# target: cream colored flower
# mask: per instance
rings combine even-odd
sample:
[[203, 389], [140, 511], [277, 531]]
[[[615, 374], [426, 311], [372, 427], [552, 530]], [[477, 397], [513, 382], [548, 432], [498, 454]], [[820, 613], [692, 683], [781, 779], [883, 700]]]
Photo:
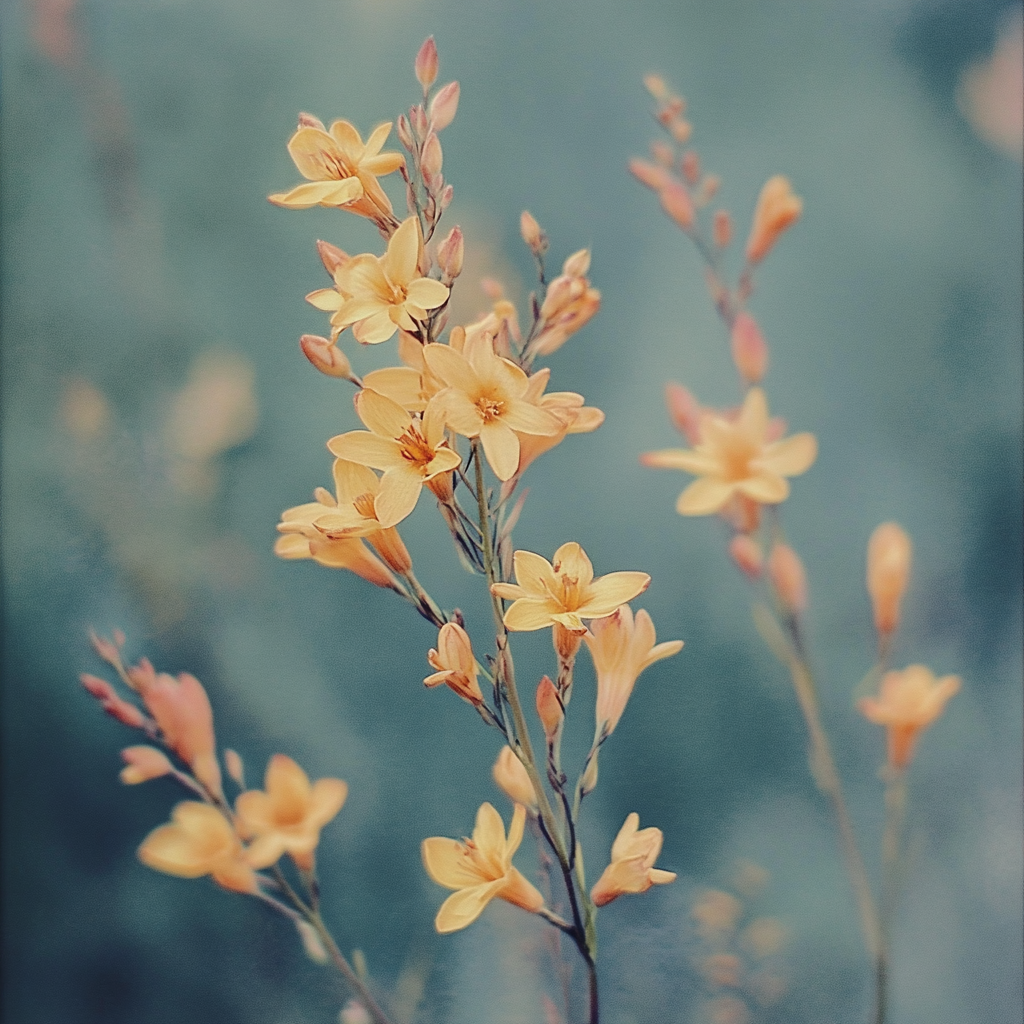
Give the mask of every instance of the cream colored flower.
[[354, 256], [335, 270], [336, 287], [341, 300], [332, 319], [332, 325], [340, 330], [352, 325], [355, 338], [362, 344], [378, 344], [391, 338], [397, 329], [416, 331], [417, 323], [428, 319], [428, 311], [445, 304], [450, 290], [439, 281], [419, 276], [418, 266], [422, 243], [418, 218], [414, 216], [406, 219], [391, 237], [384, 257], [365, 254]]
[[504, 614], [504, 623], [509, 630], [530, 631], [558, 624], [571, 631], [582, 633], [586, 628], [581, 620], [604, 617], [645, 591], [651, 581], [647, 573], [632, 571], [620, 571], [595, 579], [591, 562], [578, 543], [569, 541], [556, 550], [553, 563], [530, 551], [516, 551], [513, 556], [516, 584], [498, 583], [491, 585], [492, 593], [513, 603]]
[[789, 496], [789, 484], [784, 477], [800, 475], [812, 465], [817, 455], [817, 441], [812, 433], [801, 433], [781, 440], [771, 441], [767, 401], [761, 388], [750, 388], [738, 416], [734, 421], [706, 412], [700, 419], [700, 441], [693, 450], [672, 449], [647, 453], [640, 458], [644, 465], [659, 468], [681, 469], [699, 477], [680, 494], [676, 507], [682, 515], [704, 515], [719, 512], [734, 495], [742, 495], [760, 504], [779, 504]]
[[654, 625], [648, 613], [642, 609], [634, 616], [628, 605], [623, 605], [610, 615], [591, 622], [590, 631], [584, 638], [594, 662], [597, 678], [596, 718], [598, 735], [609, 735], [614, 731], [630, 697], [637, 678], [651, 664], [678, 653], [683, 647], [683, 641], [671, 641], [655, 645], [656, 635]]
[[433, 881], [455, 891], [442, 905], [435, 919], [436, 931], [445, 934], [464, 928], [474, 922], [491, 899], [499, 898], [530, 912], [537, 912], [545, 904], [542, 895], [510, 862], [522, 839], [527, 810], [520, 804], [516, 804], [507, 839], [501, 816], [490, 803], [483, 803], [479, 809], [472, 838], [460, 841], [439, 837], [425, 839], [422, 844], [422, 857], [427, 872]]
[[238, 795], [235, 808], [240, 832], [253, 840], [246, 853], [249, 863], [258, 868], [267, 867], [277, 862], [283, 854], [288, 853], [300, 868], [311, 868], [321, 829], [337, 815], [347, 798], [348, 786], [344, 781], [333, 778], [320, 779], [312, 785], [303, 769], [291, 758], [282, 754], [274, 754], [265, 773], [265, 791], [251, 790]]
[[857, 707], [868, 720], [887, 728], [889, 765], [897, 769], [906, 768], [911, 761], [918, 733], [927, 727], [941, 715], [948, 700], [960, 690], [960, 678], [952, 675], [937, 679], [933, 672], [923, 665], [912, 665], [901, 671], [889, 671], [882, 677], [879, 696], [861, 698]]
[[634, 812], [629, 814], [612, 847], [611, 861], [591, 891], [591, 896], [596, 906], [601, 907], [624, 894], [645, 892], [653, 885], [666, 884], [675, 880], [676, 873], [654, 868], [654, 863], [661, 851], [663, 839], [662, 830], [651, 827], [639, 831], [639, 815]]
[[288, 150], [299, 171], [309, 182], [297, 186], [287, 193], [270, 195], [270, 202], [287, 208], [302, 209], [317, 205], [342, 208], [377, 221], [390, 218], [393, 207], [377, 181], [378, 176], [393, 172], [403, 165], [404, 159], [398, 152], [380, 152], [391, 130], [391, 123], [379, 125], [364, 144], [357, 130], [347, 121], [335, 120], [328, 131], [320, 120], [303, 114], [299, 126], [288, 145]]
[[432, 687], [444, 684], [465, 699], [474, 704], [482, 704], [483, 698], [478, 682], [479, 671], [473, 652], [469, 636], [463, 628], [455, 623], [446, 623], [439, 631], [437, 648], [429, 651], [427, 657], [428, 662], [437, 671], [424, 679], [424, 685]]
[[139, 858], [146, 866], [165, 873], [186, 878], [196, 878], [210, 874], [215, 882], [227, 889], [249, 893], [257, 892], [257, 879], [252, 866], [247, 859], [240, 839], [231, 824], [219, 810], [208, 804], [195, 801], [184, 801], [174, 808], [171, 822], [155, 829], [144, 841], [138, 851]]
[[522, 369], [495, 353], [489, 335], [482, 333], [467, 335], [462, 353], [451, 346], [433, 344], [424, 347], [423, 356], [428, 369], [448, 386], [431, 400], [442, 409], [446, 423], [456, 433], [471, 438], [479, 437], [488, 461], [498, 478], [505, 482], [515, 474], [520, 460], [520, 444], [518, 434], [556, 435], [563, 425], [557, 416], [533, 403], [527, 398], [529, 379]]
[[437, 407], [428, 406], [422, 418], [414, 418], [398, 404], [375, 392], [364, 388], [355, 399], [357, 412], [369, 431], [355, 431], [334, 437], [327, 442], [329, 450], [341, 459], [384, 471], [374, 503], [375, 516], [383, 528], [394, 526], [412, 512], [418, 501], [422, 486], [440, 474], [454, 470], [460, 463], [460, 456], [446, 444], [443, 415]]

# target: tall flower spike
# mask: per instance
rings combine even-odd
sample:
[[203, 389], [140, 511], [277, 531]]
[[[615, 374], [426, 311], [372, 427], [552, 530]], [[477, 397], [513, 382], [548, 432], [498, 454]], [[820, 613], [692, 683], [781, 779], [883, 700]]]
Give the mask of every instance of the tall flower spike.
[[705, 413], [700, 420], [700, 440], [694, 450], [665, 450], [647, 453], [641, 457], [641, 462], [649, 467], [679, 469], [699, 477], [681, 493], [675, 508], [682, 515], [705, 515], [719, 512], [734, 495], [742, 495], [760, 504], [779, 504], [789, 496], [789, 485], [785, 477], [800, 475], [812, 465], [817, 455], [817, 441], [812, 433], [802, 433], [777, 441], [769, 441], [769, 422], [767, 402], [762, 390], [756, 387], [749, 390], [736, 420], [732, 421], [721, 416]]
[[960, 690], [960, 678], [952, 675], [937, 679], [932, 671], [923, 665], [912, 665], [901, 671], [889, 671], [882, 677], [879, 696], [861, 698], [857, 707], [869, 721], [887, 728], [888, 760], [891, 767], [900, 771], [908, 766], [912, 758], [917, 735], [941, 715], [948, 700]]
[[472, 838], [461, 841], [440, 837], [425, 839], [421, 845], [424, 867], [433, 881], [455, 891], [442, 905], [435, 919], [437, 932], [444, 934], [462, 929], [473, 923], [491, 899], [500, 898], [534, 914], [544, 906], [542, 894], [510, 863], [522, 840], [526, 811], [524, 805], [516, 804], [507, 839], [501, 816], [491, 804], [485, 803], [479, 808]]
[[582, 633], [586, 629], [582, 620], [607, 616], [646, 590], [650, 583], [650, 576], [644, 572], [630, 571], [614, 572], [595, 579], [591, 562], [578, 542], [568, 542], [556, 550], [553, 563], [532, 552], [519, 550], [512, 556], [517, 584], [495, 583], [490, 590], [497, 596], [514, 602], [504, 614], [504, 625], [512, 631], [529, 631], [559, 624], [570, 630]]
[[635, 812], [629, 814], [612, 847], [611, 861], [591, 891], [591, 896], [596, 906], [604, 906], [623, 894], [645, 892], [654, 885], [666, 884], [675, 880], [676, 873], [652, 867], [662, 849], [663, 835], [660, 829], [651, 827], [639, 831], [639, 815]]
[[335, 272], [336, 288], [345, 299], [332, 318], [332, 325], [341, 329], [352, 325], [355, 337], [361, 344], [377, 344], [389, 340], [398, 328], [415, 332], [418, 323], [428, 319], [428, 311], [441, 306], [448, 299], [449, 289], [439, 281], [420, 276], [418, 266], [422, 245], [419, 222], [416, 217], [408, 217], [391, 236], [384, 257], [365, 254], [354, 256]]
[[256, 868], [267, 867], [275, 863], [284, 853], [288, 853], [300, 868], [311, 869], [321, 829], [337, 815], [347, 798], [348, 786], [344, 781], [334, 778], [325, 778], [311, 784], [305, 772], [295, 761], [283, 754], [275, 754], [270, 760], [265, 776], [265, 791], [251, 790], [240, 794], [236, 801], [236, 812], [240, 831], [247, 837], [255, 837], [247, 852], [248, 861]]
[[195, 801], [184, 801], [174, 808], [171, 822], [159, 827], [149, 834], [138, 850], [139, 859], [149, 868], [180, 877], [195, 878], [210, 874], [215, 882], [227, 889], [248, 893], [257, 892], [257, 879], [252, 866], [247, 860], [240, 840], [230, 823], [220, 811], [211, 805]]
[[678, 653], [683, 647], [683, 641], [671, 641], [655, 645], [656, 635], [654, 625], [648, 613], [642, 609], [634, 616], [628, 605], [624, 605], [609, 616], [594, 620], [584, 638], [594, 662], [597, 678], [596, 722], [598, 735], [609, 735], [614, 731], [630, 697], [637, 678], [648, 667], [658, 661]]
[[271, 195], [268, 199], [276, 205], [293, 209], [302, 209], [314, 206], [339, 207], [376, 221], [391, 218], [392, 204], [377, 181], [377, 177], [393, 172], [403, 165], [404, 159], [398, 152], [380, 152], [391, 130], [391, 123], [379, 125], [364, 144], [358, 131], [347, 121], [335, 120], [328, 131], [318, 119], [303, 114], [298, 128], [288, 145], [288, 150], [299, 171], [309, 182], [296, 186], [290, 192]]
[[469, 636], [463, 628], [455, 623], [447, 623], [439, 630], [437, 648], [429, 651], [427, 657], [428, 663], [437, 671], [424, 679], [424, 686], [434, 687], [444, 683], [456, 693], [474, 705], [482, 703], [483, 698], [478, 681], [479, 670], [473, 652]]

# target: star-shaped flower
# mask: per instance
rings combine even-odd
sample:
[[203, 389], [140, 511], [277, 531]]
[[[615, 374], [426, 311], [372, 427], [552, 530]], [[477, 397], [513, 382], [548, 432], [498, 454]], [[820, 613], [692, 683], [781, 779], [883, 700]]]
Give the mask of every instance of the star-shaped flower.
[[634, 812], [629, 814], [612, 847], [611, 861], [591, 891], [591, 896], [596, 906], [601, 907], [623, 894], [645, 892], [654, 885], [666, 884], [675, 880], [676, 873], [652, 867], [662, 849], [663, 837], [661, 830], [653, 827], [639, 830], [639, 815]]

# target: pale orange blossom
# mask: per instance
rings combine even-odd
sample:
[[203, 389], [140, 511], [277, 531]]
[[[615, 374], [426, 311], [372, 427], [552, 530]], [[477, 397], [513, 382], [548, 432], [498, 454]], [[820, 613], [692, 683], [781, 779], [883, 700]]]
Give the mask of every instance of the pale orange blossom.
[[491, 899], [499, 898], [530, 912], [536, 912], [544, 906], [542, 894], [510, 863], [522, 840], [526, 814], [524, 805], [516, 804], [507, 839], [501, 816], [489, 802], [479, 808], [472, 837], [461, 841], [442, 837], [424, 839], [422, 846], [423, 863], [432, 881], [455, 891], [442, 905], [435, 919], [436, 930], [443, 934], [462, 929], [474, 922]]
[[912, 544], [909, 537], [899, 524], [890, 522], [881, 524], [873, 532], [869, 540], [867, 555], [867, 586], [872, 602], [875, 624], [879, 633], [886, 635], [894, 632], [900, 620], [900, 605], [910, 577], [912, 553]]
[[567, 542], [555, 552], [553, 563], [532, 552], [522, 550], [514, 552], [513, 561], [517, 584], [496, 583], [490, 588], [495, 595], [514, 602], [505, 612], [504, 623], [509, 630], [530, 631], [558, 624], [571, 631], [581, 633], [586, 629], [582, 620], [604, 617], [645, 591], [651, 581], [648, 573], [620, 570], [595, 579], [591, 562], [577, 542]]
[[681, 493], [675, 508], [682, 515], [704, 515], [719, 512], [734, 495], [741, 495], [761, 504], [778, 504], [788, 497], [789, 485], [785, 477], [803, 474], [813, 463], [817, 454], [817, 441], [812, 433], [802, 433], [780, 440], [770, 441], [771, 432], [766, 398], [762, 390], [755, 387], [748, 391], [737, 418], [733, 420], [711, 413], [703, 413], [700, 420], [700, 439], [693, 450], [672, 449], [647, 453], [640, 458], [646, 466], [684, 470], [699, 477]]
[[798, 220], [802, 211], [802, 201], [793, 193], [789, 180], [780, 174], [768, 179], [762, 189], [756, 205], [751, 231], [746, 248], [746, 255], [749, 262], [755, 264], [761, 261], [769, 252], [783, 232]]
[[463, 628], [455, 623], [447, 623], [439, 630], [437, 648], [429, 651], [427, 657], [428, 663], [437, 671], [424, 679], [424, 686], [434, 687], [444, 683], [456, 693], [471, 703], [480, 704], [484, 700], [478, 682], [479, 670], [473, 652], [469, 636]]
[[676, 873], [655, 868], [654, 863], [660, 854], [663, 842], [663, 835], [660, 829], [652, 827], [639, 830], [639, 815], [635, 812], [629, 814], [612, 847], [611, 861], [591, 891], [591, 896], [596, 906], [601, 907], [624, 894], [645, 892], [654, 885], [668, 884], [676, 879]]
[[519, 758], [507, 744], [501, 749], [492, 769], [492, 775], [495, 782], [514, 803], [522, 804], [529, 810], [536, 812], [537, 802], [536, 793], [527, 771]]

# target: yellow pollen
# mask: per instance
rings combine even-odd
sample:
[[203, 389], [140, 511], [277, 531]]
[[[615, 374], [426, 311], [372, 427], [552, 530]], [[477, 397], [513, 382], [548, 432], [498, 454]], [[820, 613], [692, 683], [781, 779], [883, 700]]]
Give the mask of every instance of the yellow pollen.
[[486, 424], [500, 418], [504, 410], [505, 403], [503, 401], [483, 396], [476, 400], [476, 406]]
[[411, 425], [398, 439], [401, 449], [401, 454], [404, 459], [420, 467], [426, 467], [435, 458], [435, 451], [413, 424]]

